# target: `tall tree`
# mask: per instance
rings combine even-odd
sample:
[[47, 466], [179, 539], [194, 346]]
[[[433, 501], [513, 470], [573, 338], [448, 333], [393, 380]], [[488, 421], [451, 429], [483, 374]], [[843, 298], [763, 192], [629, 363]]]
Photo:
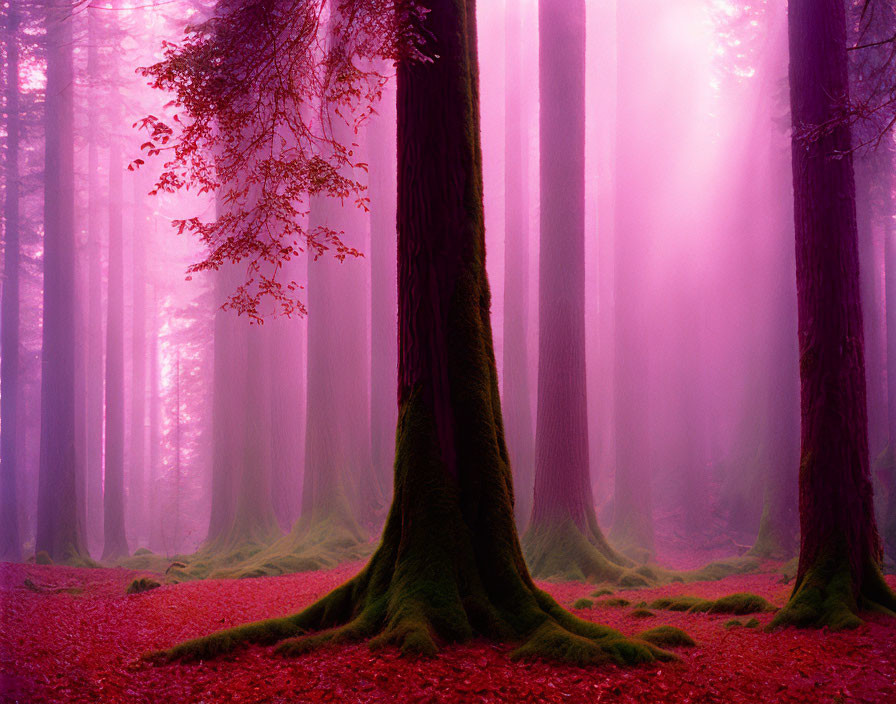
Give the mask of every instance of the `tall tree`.
[[36, 550], [45, 551], [56, 561], [79, 559], [86, 554], [77, 508], [74, 381], [75, 371], [75, 318], [76, 314], [74, 192], [74, 139], [73, 124], [74, 102], [72, 3], [51, 1], [46, 2], [46, 65], [44, 211], [44, 264], [40, 450]]
[[648, 427], [648, 353], [644, 269], [647, 258], [646, 224], [639, 200], [643, 177], [641, 156], [645, 135], [652, 131], [636, 91], [638, 77], [651, 74], [650, 58], [639, 41], [644, 10], [637, 1], [617, 4], [617, 97], [616, 160], [614, 308], [615, 336], [614, 365], [614, 394], [616, 458], [614, 516], [609, 537], [623, 549], [635, 548], [651, 552], [654, 544], [650, 453]]
[[17, 497], [17, 460], [19, 381], [20, 254], [19, 239], [19, 139], [20, 135], [19, 112], [19, 10], [17, 0], [10, 0], [7, 9], [5, 33], [6, 65], [6, 153], [4, 193], [4, 251], [2, 299], [2, 327], [0, 334], [0, 434], [0, 530], [0, 560], [17, 561], [21, 559], [21, 546]]
[[395, 451], [395, 429], [397, 418], [397, 406], [395, 394], [397, 367], [397, 332], [396, 195], [396, 95], [393, 82], [387, 86], [368, 129], [368, 146], [370, 170], [370, 231], [371, 309], [371, 384], [370, 399], [371, 449], [373, 468], [385, 501], [391, 497], [392, 467]]
[[128, 461], [129, 470], [128, 517], [134, 541], [139, 545], [145, 537], [145, 508], [146, 504], [145, 459], [145, 409], [146, 387], [146, 263], [145, 242], [147, 229], [145, 185], [138, 172], [133, 179], [133, 224], [131, 241], [132, 255], [131, 277], [132, 297], [131, 391]]
[[859, 626], [858, 610], [874, 605], [896, 610], [896, 598], [879, 572], [882, 553], [873, 510], [868, 451], [864, 355], [851, 132], [838, 111], [849, 100], [845, 7], [841, 0], [789, 0], [790, 91], [793, 132], [792, 143], [801, 390], [801, 455], [799, 492], [801, 539], [799, 565], [792, 595], [773, 623], [842, 628]]
[[[124, 484], [125, 446], [124, 324], [123, 197], [123, 162], [119, 136], [112, 135], [109, 153], [109, 260], [108, 264], [105, 383], [104, 478], [103, 486], [104, 525], [104, 544], [102, 555], [103, 560], [112, 560], [129, 553], [125, 529], [125, 489]], [[113, 118], [120, 117], [120, 97], [116, 88], [111, 96], [112, 104], [113, 126], [120, 123]], [[113, 82], [117, 78], [113, 72]]]
[[87, 216], [88, 303], [86, 381], [86, 471], [87, 513], [86, 536], [90, 545], [101, 543], [103, 527], [103, 477], [104, 355], [102, 290], [102, 222], [100, 206], [101, 195], [99, 153], [100, 104], [97, 96], [100, 89], [99, 45], [101, 41], [98, 14], [101, 10], [91, 3], [86, 9], [88, 27], [87, 40], [87, 79], [91, 94], [87, 106], [87, 163], [88, 173]]
[[[472, 0], [424, 0], [427, 62], [403, 58], [398, 67], [398, 153], [399, 409], [393, 502], [379, 548], [361, 573], [298, 615], [244, 626], [180, 645], [165, 654], [168, 658], [206, 657], [229, 651], [247, 642], [280, 643], [280, 652], [297, 654], [322, 643], [376, 637], [375, 644], [398, 646], [407, 653], [435, 653], [438, 641], [464, 641], [478, 634], [494, 639], [524, 641], [515, 656], [550, 656], [582, 663], [599, 661], [640, 662], [666, 654], [642, 641], [628, 640], [613, 630], [574, 618], [534, 585], [524, 562], [514, 523], [512, 482], [504, 438], [489, 315], [490, 296], [485, 268], [475, 4]], [[324, 631], [305, 637], [308, 630]]]
[[524, 539], [527, 562], [537, 576], [569, 575], [580, 578], [617, 579], [630, 562], [610, 548], [596, 521], [590, 478], [586, 388], [585, 317], [585, 1], [539, 0], [539, 32], [541, 235], [539, 267], [539, 353], [534, 502], [529, 527]]
[[523, 89], [523, 31], [522, 4], [520, 0], [509, 0], [506, 12], [505, 144], [505, 204], [504, 217], [505, 241], [504, 320], [503, 375], [502, 399], [505, 410], [506, 439], [514, 474], [516, 524], [520, 530], [524, 529], [531, 515], [534, 486], [535, 453], [529, 373], [528, 345], [529, 301], [529, 199], [528, 118]]

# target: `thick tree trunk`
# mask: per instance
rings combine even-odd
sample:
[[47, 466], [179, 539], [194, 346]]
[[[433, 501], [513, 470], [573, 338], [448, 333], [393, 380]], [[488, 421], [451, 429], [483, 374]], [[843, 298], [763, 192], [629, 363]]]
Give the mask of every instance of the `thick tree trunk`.
[[652, 552], [654, 544], [649, 428], [648, 356], [649, 344], [647, 338], [644, 267], [648, 253], [644, 232], [647, 227], [639, 203], [642, 181], [639, 145], [643, 142], [645, 125], [649, 124], [639, 107], [636, 91], [638, 77], [649, 73], [651, 68], [637, 39], [640, 35], [639, 26], [643, 19], [639, 5], [628, 2], [617, 5], [618, 67], [616, 174], [614, 304], [615, 336], [614, 367], [614, 395], [616, 442], [616, 465], [614, 515], [610, 536], [614, 543], [627, 550], [633, 548]]
[[[521, 552], [514, 523], [511, 473], [505, 448], [489, 314], [490, 295], [486, 276], [474, 1], [426, 0], [426, 30], [433, 62], [401, 62], [398, 73], [399, 202], [398, 209], [399, 351], [399, 410], [393, 503], [378, 550], [362, 573], [298, 615], [239, 627], [178, 646], [163, 655], [172, 658], [203, 658], [229, 651], [247, 642], [280, 644], [282, 653], [300, 653], [326, 642], [341, 642], [376, 636], [373, 645], [398, 645], [404, 652], [433, 654], [439, 642], [463, 641], [477, 633], [493, 639], [525, 641], [515, 656], [551, 656], [582, 663], [599, 661], [638, 662], [665, 655], [646, 643], [627, 640], [614, 631], [572, 617], [532, 583]], [[324, 630], [318, 635], [300, 637], [309, 630]]]
[[44, 265], [41, 400], [41, 423], [36, 551], [46, 551], [54, 561], [78, 559], [86, 554], [77, 508], [75, 441], [75, 400], [74, 395], [76, 290], [75, 281], [74, 165], [73, 100], [74, 91], [72, 10], [71, 4], [47, 2], [46, 9], [45, 181], [44, 186]]
[[614, 580], [621, 576], [628, 561], [610, 549], [596, 522], [591, 488], [588, 440], [585, 355], [585, 201], [585, 1], [540, 0], [539, 8], [541, 109], [540, 114], [541, 150], [541, 229], [539, 287], [539, 356], [534, 503], [529, 527], [524, 539], [527, 561], [535, 575]]
[[514, 473], [516, 525], [520, 531], [525, 528], [532, 514], [535, 466], [535, 449], [528, 360], [529, 286], [529, 206], [528, 111], [523, 92], [522, 44], [523, 14], [520, 0], [509, 0], [507, 12], [505, 106], [505, 209], [504, 213], [505, 243], [503, 385], [502, 392], [507, 444]]
[[374, 473], [381, 488], [383, 501], [387, 505], [391, 498], [393, 461], [395, 456], [395, 430], [397, 419], [396, 383], [397, 371], [397, 321], [396, 188], [396, 95], [391, 83], [386, 88], [376, 116], [371, 121], [368, 132], [370, 175], [370, 204], [371, 332], [371, 388], [370, 407], [372, 460]]
[[[98, 134], [99, 114], [99, 100], [94, 96], [88, 100], [87, 148], [88, 154], [88, 200], [87, 237], [88, 279], [87, 292], [88, 302], [86, 396], [86, 421], [87, 425], [86, 456], [87, 514], [86, 535], [89, 545], [99, 547], [102, 541], [103, 527], [103, 426], [104, 404], [104, 354], [102, 280], [102, 220], [100, 216], [100, 176]], [[86, 9], [88, 21], [87, 56], [88, 85], [91, 91], [99, 91], [99, 27], [98, 9], [90, 4]]]
[[[123, 191], [122, 187], [123, 163], [119, 139], [113, 136], [109, 157], [109, 256], [107, 290], [106, 362], [105, 387], [104, 505], [104, 543], [102, 560], [114, 560], [129, 553], [125, 529], [125, 499], [124, 476], [125, 449], [124, 368], [124, 288], [123, 235]], [[112, 96], [113, 101], [119, 101], [117, 93]], [[113, 109], [113, 114], [119, 114], [117, 109]]]
[[6, 59], [6, 145], [4, 219], [2, 307], [2, 329], [0, 333], [0, 427], [0, 527], [0, 560], [18, 561], [22, 558], [17, 495], [18, 412], [20, 368], [19, 351], [20, 316], [19, 285], [20, 273], [19, 222], [19, 60], [18, 47], [19, 13], [16, 0], [11, 0], [8, 6], [5, 31]]
[[790, 0], [789, 13], [791, 111], [794, 131], [792, 155], [793, 160], [801, 393], [801, 458], [799, 493], [801, 536], [799, 566], [792, 596], [774, 623], [842, 628], [860, 625], [856, 611], [873, 604], [896, 610], [896, 599], [880, 574], [881, 548], [874, 517], [868, 453], [864, 357], [853, 169], [849, 125], [839, 124], [812, 140], [805, 130], [835, 121], [840, 105], [848, 99], [845, 8], [841, 0]]

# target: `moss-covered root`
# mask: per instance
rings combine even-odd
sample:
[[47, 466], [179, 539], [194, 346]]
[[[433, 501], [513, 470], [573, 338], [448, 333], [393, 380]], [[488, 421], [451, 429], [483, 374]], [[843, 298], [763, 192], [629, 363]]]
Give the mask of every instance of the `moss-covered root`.
[[643, 632], [638, 636], [639, 639], [657, 646], [665, 647], [688, 646], [695, 646], [696, 642], [685, 632], [677, 628], [670, 626], [659, 626]]
[[703, 599], [698, 597], [684, 595], [658, 599], [650, 604], [650, 608], [656, 609], [694, 613], [727, 614], [739, 615], [770, 612], [776, 611], [775, 607], [762, 597], [757, 595], [746, 593], [737, 593], [714, 600]]
[[590, 530], [582, 531], [571, 519], [552, 525], [531, 525], [522, 539], [523, 552], [532, 575], [538, 578], [568, 581], [600, 581], [618, 584], [632, 565], [628, 559], [616, 553], [607, 545], [601, 536], [592, 534]]
[[885, 581], [878, 566], [868, 561], [865, 567], [860, 586], [854, 578], [848, 564], [823, 560], [808, 572], [796, 586], [787, 604], [776, 615], [769, 627], [771, 629], [790, 625], [798, 627], [820, 628], [825, 627], [835, 631], [855, 628], [864, 623], [858, 615], [862, 610], [883, 612], [896, 618], [896, 597]]

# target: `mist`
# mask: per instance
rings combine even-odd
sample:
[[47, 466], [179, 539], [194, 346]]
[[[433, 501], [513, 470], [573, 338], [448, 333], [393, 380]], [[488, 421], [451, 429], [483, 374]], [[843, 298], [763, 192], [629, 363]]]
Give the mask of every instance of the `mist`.
[[[427, 635], [411, 641], [404, 610], [381, 615], [376, 589], [414, 614], [419, 593], [435, 644], [504, 632], [505, 606], [494, 596], [504, 548], [479, 553], [476, 536], [499, 535], [523, 581], [646, 589], [725, 578], [748, 580], [726, 591], [761, 591], [758, 574], [802, 582], [810, 537], [800, 515], [810, 491], [800, 484], [811, 437], [808, 388], [856, 389], [854, 410], [838, 413], [867, 447], [856, 488], [881, 539], [876, 570], [891, 571], [896, 548], [896, 293], [892, 111], [894, 8], [890, 1], [839, 3], [849, 47], [844, 73], [856, 110], [848, 158], [854, 188], [860, 330], [842, 339], [864, 339], [862, 390], [832, 372], [811, 386], [808, 321], [817, 319], [803, 299], [800, 192], [794, 190], [794, 10], [773, 2], [548, 0], [424, 1], [420, 15], [383, 1], [267, 3], [115, 0], [45, 6], [10, 1], [4, 5], [3, 234], [0, 559], [24, 565], [111, 569], [166, 589], [235, 578], [322, 579], [299, 602], [328, 591], [369, 562], [341, 601], [301, 633], [353, 623], [349, 641], [374, 637], [385, 618], [384, 644], [431, 654]], [[429, 613], [452, 590], [439, 580], [456, 573], [470, 626]], [[405, 554], [425, 562], [428, 582], [405, 593], [416, 567], [401, 567]], [[442, 28], [475, 7], [462, 40]], [[414, 31], [401, 32], [384, 18], [405, 12]]]

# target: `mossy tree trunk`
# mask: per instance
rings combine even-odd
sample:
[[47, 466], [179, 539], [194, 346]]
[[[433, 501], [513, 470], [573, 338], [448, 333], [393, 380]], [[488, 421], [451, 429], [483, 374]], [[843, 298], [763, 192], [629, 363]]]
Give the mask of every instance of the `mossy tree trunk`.
[[72, 8], [71, 4], [47, 2], [46, 7], [46, 60], [43, 303], [40, 452], [39, 468], [36, 551], [46, 551], [54, 561], [77, 559], [86, 554], [77, 508], [75, 441], [75, 320], [76, 310], [75, 257], [73, 91], [73, 49]]
[[325, 642], [339, 642], [374, 637], [373, 645], [394, 644], [409, 653], [433, 654], [440, 643], [467, 640], [477, 633], [498, 640], [525, 641], [516, 655], [552, 656], [584, 663], [599, 661], [639, 662], [667, 655], [645, 642], [625, 639], [615, 631], [575, 619], [534, 586], [524, 562], [514, 523], [512, 480], [505, 447], [489, 313], [490, 297], [485, 268], [475, 11], [473, 0], [425, 0], [427, 51], [436, 58], [430, 63], [403, 61], [398, 68], [398, 156], [399, 403], [394, 498], [379, 548], [360, 574], [298, 615], [239, 627], [175, 647], [163, 655], [178, 658], [204, 658], [232, 650], [240, 644], [281, 642], [281, 653], [300, 653]]
[[503, 404], [505, 411], [506, 440], [513, 468], [516, 497], [515, 515], [518, 528], [523, 531], [531, 516], [533, 499], [535, 463], [534, 428], [531, 402], [528, 346], [529, 298], [529, 205], [528, 112], [523, 84], [522, 47], [523, 36], [522, 0], [511, 0], [507, 6], [506, 70], [505, 93], [505, 270], [504, 293]]
[[644, 266], [648, 253], [644, 234], [649, 225], [639, 204], [638, 195], [643, 187], [644, 166], [639, 155], [655, 129], [650, 123], [654, 116], [646, 116], [634, 88], [639, 78], [654, 71], [640, 41], [643, 10], [639, 3], [629, 1], [617, 4], [617, 115], [615, 229], [614, 314], [615, 318], [614, 393], [616, 437], [614, 517], [610, 532], [612, 541], [624, 549], [635, 548], [651, 552], [654, 545], [652, 479], [650, 466], [648, 360]]
[[[839, 0], [791, 0], [789, 5], [790, 83], [793, 136], [793, 164], [801, 390], [801, 456], [799, 492], [801, 541], [798, 573], [790, 600], [775, 618], [774, 625], [853, 627], [861, 623], [856, 613], [869, 606], [896, 610], [896, 600], [880, 573], [881, 548], [873, 510], [868, 451], [863, 332], [850, 127], [837, 119], [840, 107], [848, 98], [845, 7]], [[811, 129], [821, 125], [834, 125], [817, 135]]]
[[540, 124], [541, 140], [541, 236], [539, 268], [539, 354], [534, 503], [529, 526], [523, 542], [528, 564], [535, 575], [614, 580], [622, 575], [625, 559], [611, 551], [597, 524], [590, 482], [585, 364], [585, 200], [585, 1], [541, 0], [539, 4], [539, 63], [541, 98]]
[[17, 495], [17, 448], [20, 357], [19, 353], [20, 323], [19, 277], [20, 272], [19, 221], [19, 55], [18, 51], [19, 11], [15, 0], [8, 4], [5, 32], [6, 66], [6, 151], [4, 193], [4, 248], [2, 300], [2, 328], [0, 332], [0, 560], [18, 561], [22, 558]]

